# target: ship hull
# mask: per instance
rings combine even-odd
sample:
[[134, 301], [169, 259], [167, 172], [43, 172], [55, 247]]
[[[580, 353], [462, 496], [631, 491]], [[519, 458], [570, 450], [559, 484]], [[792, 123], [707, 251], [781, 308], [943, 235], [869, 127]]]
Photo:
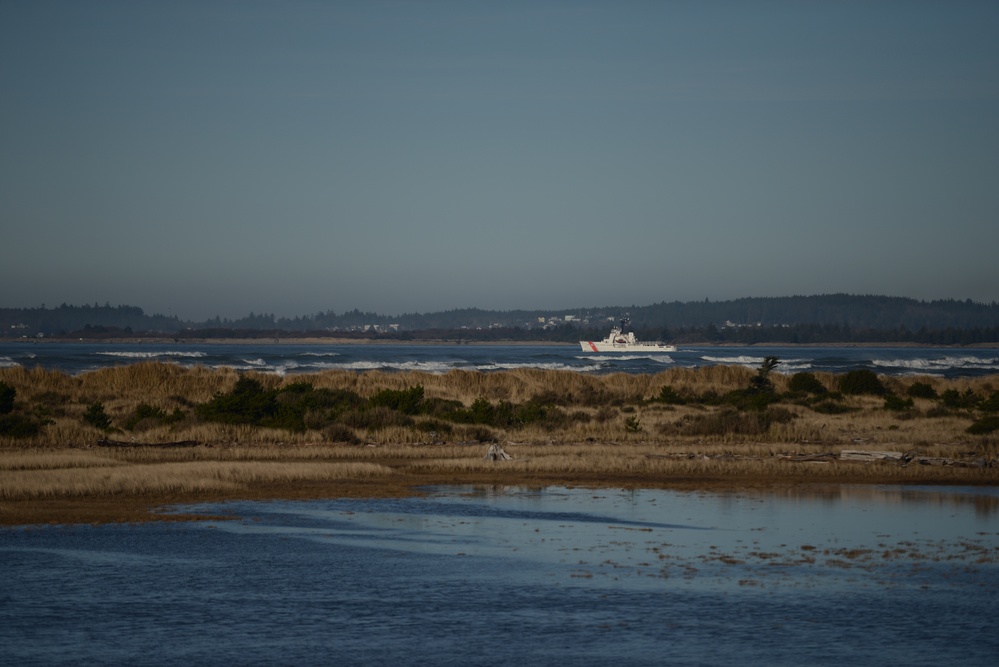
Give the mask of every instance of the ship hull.
[[609, 352], [676, 352], [676, 347], [672, 345], [653, 343], [628, 343], [630, 342], [619, 343], [605, 341], [580, 341], [581, 349], [587, 352], [599, 352], [597, 353]]

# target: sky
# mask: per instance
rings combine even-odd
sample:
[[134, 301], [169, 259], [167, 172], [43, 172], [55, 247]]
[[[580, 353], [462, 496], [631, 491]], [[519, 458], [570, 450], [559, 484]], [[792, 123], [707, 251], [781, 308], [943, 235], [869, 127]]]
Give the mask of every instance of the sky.
[[781, 2], [477, 1], [0, 0], [0, 308], [110, 303], [193, 320], [261, 313], [289, 316], [358, 309], [388, 315], [473, 307], [496, 310], [573, 308], [839, 293], [999, 302], [999, 3], [894, 1]]

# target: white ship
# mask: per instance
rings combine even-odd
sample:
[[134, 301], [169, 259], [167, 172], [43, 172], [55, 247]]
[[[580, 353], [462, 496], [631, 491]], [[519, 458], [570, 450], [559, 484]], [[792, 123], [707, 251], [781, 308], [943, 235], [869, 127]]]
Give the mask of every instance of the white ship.
[[665, 343], [661, 341], [657, 342], [639, 341], [631, 331], [625, 332], [626, 327], [630, 320], [624, 317], [618, 326], [612, 328], [609, 336], [600, 341], [580, 341], [581, 349], [587, 352], [672, 352], [676, 351], [676, 347]]

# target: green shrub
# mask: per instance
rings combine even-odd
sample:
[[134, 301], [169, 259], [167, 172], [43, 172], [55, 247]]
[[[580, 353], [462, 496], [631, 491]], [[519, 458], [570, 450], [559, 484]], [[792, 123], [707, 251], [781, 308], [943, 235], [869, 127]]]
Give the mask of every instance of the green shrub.
[[460, 421], [466, 421], [473, 424], [492, 424], [495, 420], [495, 408], [487, 399], [480, 397], [474, 401], [467, 411], [467, 419], [460, 419]]
[[424, 396], [424, 388], [420, 385], [403, 390], [396, 390], [386, 389], [377, 393], [369, 399], [369, 404], [373, 407], [386, 407], [408, 415], [414, 415], [420, 412]]
[[0, 415], [5, 415], [11, 413], [13, 410], [16, 393], [16, 389], [4, 382], [0, 381]]
[[275, 415], [278, 410], [276, 398], [277, 390], [265, 390], [258, 380], [242, 376], [229, 394], [218, 393], [206, 403], [198, 406], [197, 413], [203, 420], [232, 424], [245, 424], [266, 425], [267, 420]]
[[750, 379], [750, 391], [759, 392], [773, 392], [773, 386], [768, 376], [779, 363], [778, 357], [774, 356], [766, 356], [757, 372], [757, 375]]
[[38, 434], [40, 430], [41, 425], [25, 415], [10, 413], [0, 415], [0, 436], [5, 436], [15, 438], [30, 437]]
[[970, 425], [966, 430], [967, 433], [979, 435], [992, 433], [999, 430], [999, 416], [988, 416], [977, 420]]
[[144, 421], [147, 426], [150, 422], [157, 424], [165, 421], [168, 417], [167, 413], [162, 409], [141, 402], [133, 411], [125, 421], [122, 427], [127, 430], [132, 431]]
[[111, 429], [111, 420], [105, 411], [104, 406], [102, 402], [96, 402], [88, 406], [83, 416], [84, 421], [92, 426], [101, 430], [107, 431]]
[[856, 369], [848, 372], [841, 377], [839, 381], [839, 390], [844, 394], [853, 395], [868, 394], [882, 396], [888, 392], [878, 376], [873, 371], [866, 369]]
[[854, 409], [833, 400], [825, 400], [811, 405], [811, 409], [815, 412], [822, 414], [843, 414], [851, 411]]
[[670, 405], [683, 405], [687, 403], [688, 399], [675, 390], [670, 384], [661, 388], [659, 395], [653, 400]]
[[750, 389], [737, 390], [730, 392], [724, 396], [724, 402], [742, 411], [754, 411], [759, 412], [764, 410], [770, 405], [779, 401], [779, 397], [771, 391], [766, 391], [749, 388]]
[[913, 398], [932, 399], [937, 397], [937, 391], [928, 383], [916, 381], [907, 390], [907, 395]]
[[799, 372], [792, 375], [789, 381], [788, 387], [790, 391], [795, 393], [824, 394], [828, 391], [824, 384], [810, 372]]
[[943, 405], [948, 408], [971, 410], [977, 408], [982, 398], [969, 389], [962, 393], [954, 389], [948, 389], [943, 392], [940, 397]]
[[795, 418], [794, 412], [783, 408], [772, 408], [764, 411], [744, 413], [730, 408], [724, 408], [712, 414], [686, 417], [677, 424], [667, 427], [664, 431], [674, 430], [679, 434], [691, 436], [704, 436], [732, 434], [754, 436], [765, 434], [774, 423], [786, 423]]
[[641, 426], [640, 421], [636, 416], [630, 416], [625, 421], [625, 428], [626, 432], [633, 433], [641, 432], [643, 430]]
[[179, 408], [175, 408], [169, 415], [163, 408], [159, 408], [143, 403], [139, 403], [122, 425], [125, 430], [130, 431], [139, 430], [163, 424], [175, 424], [182, 421], [188, 414]]
[[197, 406], [196, 411], [199, 418], [209, 421], [233, 424], [245, 424], [303, 432], [309, 429], [323, 429], [333, 424], [344, 414], [363, 408], [366, 404], [363, 398], [353, 392], [345, 390], [315, 389], [309, 382], [296, 382], [279, 389], [267, 389], [256, 379], [244, 377], [238, 380], [232, 391], [227, 394], [217, 394], [207, 403]]
[[519, 429], [529, 425], [538, 426], [547, 430], [554, 430], [565, 426], [575, 419], [559, 407], [549, 404], [543, 404], [533, 399], [523, 404], [515, 404], [508, 401], [501, 401], [495, 404], [480, 396], [466, 409], [457, 409], [441, 416], [456, 423], [487, 425], [500, 428]]
[[904, 399], [894, 394], [886, 394], [884, 402], [884, 408], [887, 410], [899, 412], [905, 411], [913, 407], [914, 403], [913, 399], [910, 397]]
[[980, 401], [978, 408], [985, 412], [999, 412], [999, 391], [993, 391], [989, 397]]
[[466, 407], [458, 400], [438, 398], [424, 398], [422, 405], [422, 413], [435, 418], [442, 419], [456, 420], [455, 415], [461, 413]]

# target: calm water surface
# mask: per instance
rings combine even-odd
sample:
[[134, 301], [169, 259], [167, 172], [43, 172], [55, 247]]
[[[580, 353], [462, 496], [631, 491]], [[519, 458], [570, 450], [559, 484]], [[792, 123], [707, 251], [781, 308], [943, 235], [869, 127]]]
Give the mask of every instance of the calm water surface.
[[995, 665], [999, 642], [993, 626], [999, 610], [999, 490], [837, 486], [791, 494], [726, 494], [507, 487], [435, 488], [421, 498], [220, 504], [175, 509], [232, 515], [233, 520], [117, 526], [35, 527], [0, 529], [0, 661], [13, 665], [87, 664], [574, 665]]

